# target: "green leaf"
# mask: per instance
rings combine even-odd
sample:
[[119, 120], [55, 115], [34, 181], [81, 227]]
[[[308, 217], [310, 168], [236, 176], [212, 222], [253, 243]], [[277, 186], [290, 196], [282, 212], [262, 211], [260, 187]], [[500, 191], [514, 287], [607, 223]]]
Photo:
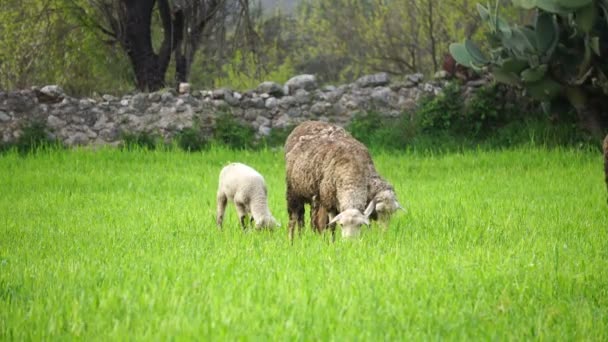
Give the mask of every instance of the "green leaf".
[[466, 67], [471, 67], [471, 65], [473, 61], [473, 59], [467, 50], [464, 44], [458, 43], [452, 43], [449, 47], [449, 51], [453, 58], [460, 64]]
[[589, 5], [593, 3], [593, 0], [555, 0], [551, 1], [555, 3], [559, 6], [568, 9], [578, 9]]
[[490, 21], [490, 14], [487, 8], [482, 5], [478, 3], [476, 7], [482, 20], [486, 21], [486, 22]]
[[556, 16], [547, 12], [542, 12], [536, 17], [535, 30], [536, 45], [539, 53], [549, 56], [552, 54], [559, 41], [559, 28], [555, 17]]
[[552, 99], [556, 97], [560, 93], [562, 89], [562, 85], [550, 78], [546, 77], [541, 80], [541, 81], [533, 83], [526, 84], [525, 88], [529, 95], [535, 99], [542, 101], [547, 101]]
[[503, 83], [514, 86], [518, 86], [520, 85], [519, 78], [516, 74], [498, 69], [495, 69], [491, 71], [494, 78], [497, 82]]
[[514, 58], [508, 58], [504, 60], [500, 66], [500, 70], [504, 72], [519, 74], [522, 71], [529, 65], [527, 61]]
[[593, 3], [580, 9], [575, 12], [575, 21], [577, 26], [581, 31], [586, 33], [590, 32], [593, 26], [598, 15], [598, 11], [597, 7]]
[[479, 64], [484, 65], [489, 63], [489, 60], [477, 46], [475, 43], [468, 39], [466, 39], [464, 44], [466, 49], [469, 54], [473, 59], [476, 64]]
[[590, 39], [590, 44], [591, 48], [596, 55], [599, 56], [600, 56], [600, 48], [599, 37], [595, 36]]
[[537, 0], [536, 3], [536, 7], [537, 7], [543, 10], [551, 13], [562, 14], [566, 14], [571, 11], [566, 8], [556, 3], [555, 0]]
[[568, 87], [566, 88], [565, 89], [565, 94], [569, 101], [571, 105], [575, 108], [580, 108], [585, 106], [587, 102], [587, 99], [585, 94], [580, 87]]
[[529, 83], [536, 82], [540, 81], [545, 75], [548, 69], [548, 65], [544, 64], [534, 68], [529, 68], [523, 71], [522, 71], [520, 75], [522, 80]]

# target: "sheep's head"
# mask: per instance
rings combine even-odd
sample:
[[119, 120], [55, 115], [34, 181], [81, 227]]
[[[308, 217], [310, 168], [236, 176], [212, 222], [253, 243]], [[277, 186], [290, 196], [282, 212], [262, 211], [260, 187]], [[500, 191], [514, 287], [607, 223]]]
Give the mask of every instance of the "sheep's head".
[[377, 194], [374, 198], [375, 206], [375, 210], [378, 215], [379, 220], [382, 222], [387, 222], [391, 215], [395, 212], [400, 209], [405, 211], [405, 210], [396, 199], [396, 193], [392, 190], [383, 190]]
[[274, 228], [281, 227], [280, 223], [271, 215], [267, 216], [262, 217], [259, 221], [256, 221], [256, 228], [260, 229], [265, 228], [273, 229]]
[[340, 225], [341, 230], [343, 238], [352, 238], [357, 237], [360, 233], [362, 224], [369, 225], [369, 216], [373, 211], [375, 207], [374, 201], [372, 201], [365, 210], [363, 214], [357, 209], [347, 209], [343, 211], [333, 218], [328, 224], [329, 225], [336, 223]]

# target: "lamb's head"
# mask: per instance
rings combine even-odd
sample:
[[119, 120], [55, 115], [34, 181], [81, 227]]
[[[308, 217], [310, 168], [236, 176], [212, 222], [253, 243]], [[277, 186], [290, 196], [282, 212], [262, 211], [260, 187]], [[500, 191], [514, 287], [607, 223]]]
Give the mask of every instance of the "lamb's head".
[[343, 238], [354, 238], [360, 235], [361, 227], [363, 225], [369, 225], [369, 217], [373, 211], [375, 207], [374, 201], [371, 201], [368, 206], [362, 214], [358, 209], [347, 209], [343, 211], [333, 218], [328, 224], [329, 225], [336, 223], [340, 225], [341, 230]]
[[255, 224], [256, 228], [260, 229], [265, 228], [271, 229], [279, 227], [281, 227], [280, 223], [271, 215], [267, 215], [262, 217], [258, 220], [256, 220]]
[[395, 212], [400, 209], [406, 211], [400, 204], [397, 200], [395, 192], [391, 189], [378, 192], [374, 198], [375, 206], [375, 210], [378, 215], [378, 219], [382, 222], [387, 222], [391, 215]]

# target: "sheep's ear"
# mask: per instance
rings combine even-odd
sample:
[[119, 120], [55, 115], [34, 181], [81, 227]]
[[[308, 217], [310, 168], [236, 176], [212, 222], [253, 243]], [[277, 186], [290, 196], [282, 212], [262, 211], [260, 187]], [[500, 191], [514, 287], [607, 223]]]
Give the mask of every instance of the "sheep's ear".
[[366, 218], [370, 216], [373, 212], [375, 210], [375, 206], [376, 202], [374, 198], [368, 205], [363, 214]]
[[338, 222], [342, 217], [342, 213], [341, 213], [337, 215], [329, 222], [328, 222], [327, 226], [329, 226], [333, 224]]

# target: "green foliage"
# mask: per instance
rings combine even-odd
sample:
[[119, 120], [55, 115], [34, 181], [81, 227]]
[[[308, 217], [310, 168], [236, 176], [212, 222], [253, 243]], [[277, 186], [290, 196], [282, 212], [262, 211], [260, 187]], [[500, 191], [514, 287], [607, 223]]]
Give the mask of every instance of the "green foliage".
[[516, 5], [526, 9], [536, 9], [533, 25], [524, 26], [510, 25], [498, 15], [498, 3], [494, 10], [477, 4], [481, 19], [490, 27], [487, 41], [490, 45], [489, 53], [484, 53], [470, 40], [465, 40], [464, 44], [454, 43], [450, 45], [450, 51], [455, 59], [462, 65], [476, 69], [488, 68], [494, 75], [497, 81], [524, 88], [531, 97], [547, 104], [560, 95], [565, 95], [576, 109], [586, 106], [589, 92], [603, 91], [604, 95], [608, 95], [608, 64], [601, 50], [608, 51], [603, 44], [608, 44], [608, 2], [587, 0], [573, 1], [550, 0], [536, 1], [523, 1], [513, 1]]
[[94, 92], [123, 93], [132, 88], [132, 74], [127, 60], [115, 45], [110, 46], [103, 41], [104, 37], [99, 36], [97, 28], [84, 24], [73, 10], [72, 1], [63, 0], [51, 1], [36, 0], [30, 1], [7, 0], [3, 2], [0, 14], [0, 89], [26, 88], [32, 85], [61, 84], [72, 95], [92, 94]]
[[294, 76], [295, 71], [289, 59], [284, 60], [281, 64], [273, 65], [271, 63], [261, 66], [259, 58], [254, 54], [249, 52], [244, 53], [238, 49], [234, 54], [233, 59], [222, 66], [222, 73], [215, 78], [214, 83], [214, 88], [228, 87], [232, 89], [243, 91], [256, 88], [261, 82], [270, 80], [280, 83], [284, 83], [290, 78]]
[[255, 146], [255, 131], [251, 126], [243, 124], [235, 120], [233, 116], [228, 113], [223, 113], [217, 117], [215, 124], [215, 130], [213, 134], [213, 139], [215, 142], [234, 149], [240, 149], [251, 148]]
[[549, 123], [545, 114], [535, 111], [524, 102], [514, 104], [506, 103], [502, 94], [504, 87], [498, 84], [480, 88], [465, 102], [460, 87], [456, 82], [447, 86], [439, 96], [423, 98], [414, 113], [403, 113], [399, 118], [391, 118], [375, 112], [361, 113], [357, 114], [347, 128], [353, 136], [372, 149], [434, 151], [458, 151], [477, 147], [490, 148], [505, 148], [516, 145], [549, 146], [596, 147], [598, 143], [576, 125], [576, 116], [566, 112]]
[[122, 147], [127, 150], [138, 149], [152, 150], [156, 149], [159, 144], [160, 139], [158, 135], [150, 132], [143, 131], [141, 132], [122, 132]]
[[195, 126], [193, 127], [185, 128], [177, 134], [174, 138], [177, 142], [178, 146], [185, 151], [191, 152], [195, 152], [203, 150], [208, 145], [208, 141], [201, 130]]
[[418, 130], [414, 122], [412, 122], [410, 116], [406, 114], [398, 118], [390, 118], [384, 117], [379, 113], [373, 111], [365, 113], [358, 113], [349, 124], [346, 128], [354, 137], [366, 145], [371, 147], [392, 150], [404, 150], [412, 141], [414, 137], [418, 134]]
[[46, 124], [36, 121], [32, 121], [24, 125], [21, 129], [21, 133], [17, 139], [13, 142], [0, 145], [0, 151], [5, 152], [14, 149], [23, 155], [37, 152], [45, 149], [62, 147], [60, 143], [54, 139], [50, 137], [46, 130]]

